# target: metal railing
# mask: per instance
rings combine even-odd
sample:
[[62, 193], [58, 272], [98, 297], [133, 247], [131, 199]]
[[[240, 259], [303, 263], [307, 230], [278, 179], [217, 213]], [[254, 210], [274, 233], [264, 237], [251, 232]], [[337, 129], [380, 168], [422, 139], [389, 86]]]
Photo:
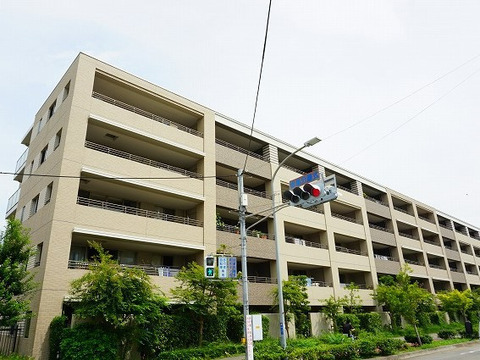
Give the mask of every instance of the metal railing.
[[375, 198], [369, 196], [365, 194], [364, 193], [364, 198], [370, 201], [387, 207], [389, 206], [388, 203], [385, 202]]
[[[180, 267], [166, 266], [157, 266], [146, 264], [118, 264], [123, 268], [128, 268], [139, 269], [143, 271], [148, 275], [154, 276], [175, 277], [180, 271]], [[97, 265], [93, 262], [73, 260], [68, 260], [68, 269], [76, 269], [89, 270], [93, 265], [93, 267]]]
[[321, 244], [322, 243], [313, 242], [297, 238], [290, 236], [285, 236], [285, 241], [289, 243], [310, 247], [325, 249], [328, 249], [328, 246]]
[[22, 334], [23, 330], [22, 324], [15, 324], [14, 326], [8, 327], [0, 327], [0, 355], [4, 355], [7, 356], [13, 354], [18, 350], [18, 346], [19, 340]]
[[314, 280], [315, 279], [311, 279], [311, 281], [310, 286], [307, 282], [307, 286], [320, 287], [331, 287], [334, 285], [332, 284], [327, 282]]
[[419, 238], [413, 235], [405, 233], [399, 231], [399, 235], [404, 237], [416, 240], [419, 240]]
[[458, 273], [462, 273], [462, 271], [457, 268], [450, 267], [450, 271]]
[[390, 261], [398, 262], [399, 260], [393, 257], [384, 255], [376, 254], [374, 254], [374, 258], [379, 260], [383, 260]]
[[440, 243], [432, 240], [426, 239], [424, 239], [424, 242], [432, 245], [439, 246], [440, 246]]
[[[245, 193], [264, 198], [269, 199], [271, 199], [271, 196], [266, 192], [244, 187], [244, 191]], [[238, 187], [237, 184], [231, 183], [220, 179], [216, 179], [216, 184], [220, 186], [228, 188], [234, 190], [238, 191]]]
[[216, 138], [215, 141], [218, 144], [236, 151], [247, 155], [261, 160], [263, 161], [267, 161], [264, 156], [238, 146], [230, 143], [221, 139]]
[[176, 128], [181, 131], [183, 131], [199, 137], [203, 137], [203, 133], [196, 130], [183, 125], [172, 121], [163, 117], [149, 112], [118, 100], [114, 99], [102, 94], [95, 92], [92, 92], [92, 97], [124, 109], [145, 117], [149, 118], [162, 124]]
[[358, 194], [355, 190], [352, 190], [352, 189], [342, 185], [337, 184], [337, 188], [342, 190], [346, 191], [355, 195], [359, 195]]
[[277, 279], [276, 278], [257, 276], [247, 276], [248, 281], [252, 283], [258, 283], [271, 284], [275, 284], [277, 283]]
[[416, 265], [420, 266], [424, 266], [424, 265], [417, 261], [406, 259], [404, 259], [405, 263]]
[[[267, 234], [257, 230], [247, 230], [246, 233], [247, 236], [260, 238], [263, 239], [274, 240], [274, 236], [272, 235]], [[240, 227], [226, 224], [224, 225], [217, 225], [216, 228], [219, 231], [227, 232], [232, 233], [239, 234], [239, 228]]]
[[439, 265], [433, 264], [429, 264], [430, 267], [435, 269], [444, 270], [445, 270], [445, 268]]
[[308, 173], [294, 167], [283, 164], [282, 167], [283, 167], [292, 171], [303, 175], [307, 174]]
[[92, 142], [87, 140], [85, 143], [85, 147], [91, 149], [111, 155], [115, 156], [136, 162], [153, 167], [165, 169], [174, 172], [193, 178], [199, 178], [203, 177], [199, 174], [194, 172], [170, 165], [153, 160], [109, 147], [107, 146]]
[[363, 252], [358, 250], [350, 249], [345, 247], [339, 246], [335, 246], [336, 251], [339, 252], [348, 253], [358, 255], [365, 256], [369, 255], [365, 252]]
[[[371, 290], [372, 288], [372, 286], [369, 286], [365, 284], [358, 284], [354, 283], [353, 285], [357, 288], [359, 289], [366, 290], [364, 289]], [[349, 287], [352, 283], [340, 283], [340, 287], [345, 289], [345, 288]]]
[[361, 221], [355, 219], [347, 216], [332, 212], [331, 213], [331, 214], [333, 217], [348, 221], [354, 223], [358, 224], [362, 224]]
[[15, 172], [15, 173], [19, 173], [18, 172], [21, 168], [25, 166], [28, 155], [28, 149], [29, 151], [28, 147], [22, 154], [19, 158], [16, 163]]
[[77, 197], [77, 204], [84, 206], [94, 207], [117, 212], [160, 220], [194, 226], [201, 227], [203, 226], [203, 222], [195, 219], [176, 216], [156, 211], [145, 210], [140, 208], [130, 207], [126, 206], [103, 201], [85, 198], [81, 197]]
[[369, 227], [375, 229], [385, 232], [392, 233], [393, 235], [393, 230], [388, 229], [374, 224], [369, 224]]
[[453, 232], [453, 229], [447, 225], [440, 223], [439, 222], [439, 226], [443, 228], [448, 230], [452, 230]]
[[394, 205], [394, 207], [393, 205], [394, 209], [400, 212], [407, 214], [411, 216], [413, 216], [413, 214], [404, 209]]
[[435, 222], [429, 218], [421, 215], [418, 215], [419, 219], [421, 219], [430, 223], [434, 224]]

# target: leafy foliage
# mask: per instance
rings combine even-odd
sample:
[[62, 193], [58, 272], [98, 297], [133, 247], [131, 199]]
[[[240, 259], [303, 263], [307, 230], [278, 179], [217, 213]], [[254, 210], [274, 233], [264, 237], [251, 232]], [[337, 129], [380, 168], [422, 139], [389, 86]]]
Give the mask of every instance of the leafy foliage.
[[337, 298], [333, 295], [332, 295], [327, 299], [322, 301], [325, 303], [325, 304], [321, 311], [324, 313], [327, 318], [327, 319], [331, 320], [333, 328], [335, 332], [338, 330], [337, 319], [343, 306], [347, 303], [346, 302], [345, 298]]
[[123, 268], [106, 253], [97, 243], [90, 243], [98, 251], [98, 256], [90, 267], [90, 271], [79, 279], [73, 281], [71, 285], [71, 293], [78, 301], [74, 303], [76, 314], [80, 317], [86, 319], [92, 319], [102, 326], [107, 332], [116, 335], [120, 341], [120, 355], [123, 359], [128, 357], [128, 352], [132, 349], [134, 344], [139, 345], [141, 351], [147, 351], [162, 339], [162, 329], [163, 309], [166, 305], [166, 299], [154, 292], [149, 277], [142, 270], [131, 268]]
[[[283, 299], [285, 315], [285, 327], [289, 338], [289, 329], [288, 325], [291, 320], [294, 319], [296, 328], [297, 335], [308, 336], [310, 335], [310, 322], [308, 316], [308, 312], [310, 309], [307, 291], [307, 277], [303, 275], [299, 276], [289, 276], [289, 280], [283, 281]], [[278, 289], [274, 288], [273, 294], [274, 298], [274, 303], [278, 305], [279, 302], [278, 297]]]
[[411, 283], [409, 274], [411, 270], [406, 264], [396, 277], [396, 283], [389, 285], [379, 284], [373, 296], [377, 301], [379, 305], [386, 305], [393, 315], [400, 315], [404, 317], [406, 321], [413, 325], [417, 334], [418, 340], [421, 346], [421, 340], [417, 327], [420, 315], [426, 313], [434, 311], [435, 305], [432, 294], [422, 288], [416, 283]]
[[0, 326], [10, 326], [27, 317], [30, 304], [29, 297], [31, 290], [35, 288], [36, 284], [33, 279], [33, 275], [27, 269], [28, 260], [36, 253], [31, 245], [28, 232], [17, 219], [9, 219], [2, 239], [0, 242]]
[[67, 320], [67, 316], [56, 316], [51, 322], [49, 328], [49, 360], [55, 360], [59, 358], [60, 350], [60, 345], [65, 331]]
[[454, 315], [458, 313], [462, 315], [465, 320], [467, 317], [467, 313], [474, 305], [474, 299], [471, 290], [467, 289], [468, 290], [460, 291], [456, 289], [451, 291], [439, 293], [437, 296], [441, 304], [442, 309], [452, 315]]
[[71, 329], [66, 329], [61, 345], [62, 360], [82, 360], [86, 359], [93, 360], [118, 360], [123, 358], [118, 355], [118, 350], [120, 342], [117, 336], [106, 329], [99, 326], [86, 323], [77, 326]]
[[382, 322], [380, 314], [375, 312], [370, 312], [368, 313], [360, 313], [356, 314], [356, 315], [359, 320], [360, 324], [359, 323], [359, 328], [366, 331], [374, 333], [381, 330], [382, 328]]
[[344, 297], [345, 301], [344, 308], [347, 312], [357, 314], [355, 313], [360, 313], [363, 302], [359, 294], [359, 287], [354, 283], [350, 283], [345, 288], [348, 292], [348, 294]]
[[239, 313], [237, 305], [237, 293], [236, 282], [232, 279], [228, 279], [220, 281], [215, 281], [205, 278], [203, 267], [193, 262], [186, 267], [182, 268], [176, 278], [181, 284], [170, 291], [175, 300], [180, 303], [181, 311], [191, 316], [199, 325], [199, 338], [198, 342], [201, 347], [204, 339], [205, 333], [206, 318], [211, 314], [224, 319]]

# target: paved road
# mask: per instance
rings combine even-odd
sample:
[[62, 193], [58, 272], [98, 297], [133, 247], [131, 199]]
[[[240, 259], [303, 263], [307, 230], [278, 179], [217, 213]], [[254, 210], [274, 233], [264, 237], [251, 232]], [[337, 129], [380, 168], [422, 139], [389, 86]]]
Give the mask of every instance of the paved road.
[[476, 360], [480, 359], [480, 345], [477, 341], [469, 346], [445, 349], [432, 353], [413, 357], [416, 360], [447, 360], [451, 359], [464, 360]]

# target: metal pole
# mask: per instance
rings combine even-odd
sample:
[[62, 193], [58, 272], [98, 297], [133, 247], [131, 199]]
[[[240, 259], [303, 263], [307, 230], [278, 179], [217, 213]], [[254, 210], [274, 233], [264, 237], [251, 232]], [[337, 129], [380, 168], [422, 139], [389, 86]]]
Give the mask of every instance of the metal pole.
[[283, 295], [283, 288], [281, 272], [280, 255], [280, 245], [277, 227], [276, 211], [275, 210], [276, 206], [275, 202], [276, 198], [274, 190], [274, 181], [277, 174], [279, 170], [286, 161], [288, 159], [300, 151], [309, 146], [311, 146], [319, 142], [321, 140], [317, 138], [313, 138], [306, 142], [305, 142], [303, 146], [297, 149], [286, 157], [278, 166], [274, 172], [271, 181], [271, 188], [272, 204], [273, 218], [274, 236], [276, 252], [276, 269], [278, 293], [279, 311], [280, 342], [281, 348], [286, 349], [285, 318], [284, 304]]
[[241, 251], [242, 273], [243, 297], [244, 332], [245, 340], [245, 360], [253, 359], [253, 355], [252, 350], [249, 346], [247, 335], [247, 320], [249, 313], [248, 288], [247, 260], [246, 243], [246, 228], [245, 224], [246, 212], [246, 208], [244, 188], [243, 181], [243, 170], [239, 168], [237, 175], [239, 198], [239, 220], [241, 243]]

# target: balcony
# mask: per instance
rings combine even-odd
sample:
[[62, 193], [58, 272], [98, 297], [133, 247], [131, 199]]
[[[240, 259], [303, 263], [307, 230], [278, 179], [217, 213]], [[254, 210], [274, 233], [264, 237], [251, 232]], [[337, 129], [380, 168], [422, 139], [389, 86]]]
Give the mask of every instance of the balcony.
[[85, 143], [85, 147], [91, 149], [104, 153], [125, 159], [153, 167], [163, 169], [193, 178], [200, 179], [203, 177], [200, 174], [177, 167], [136, 155], [123, 151], [119, 150], [87, 140]]
[[81, 197], [77, 197], [77, 204], [84, 206], [98, 208], [115, 212], [118, 212], [136, 216], [176, 223], [198, 227], [203, 227], [203, 222], [195, 219], [177, 216], [155, 211], [121, 205], [109, 202], [97, 200]]
[[203, 133], [191, 128], [181, 124], [172, 121], [163, 117], [144, 110], [102, 94], [94, 91], [92, 93], [92, 97], [107, 103], [142, 116], [152, 120], [156, 121], [172, 128], [178, 129], [180, 131], [188, 133], [193, 135], [199, 137], [203, 138]]
[[333, 212], [331, 213], [332, 217], [333, 217], [347, 221], [352, 223], [359, 224], [360, 224], [361, 226], [362, 222], [358, 220], [351, 217], [340, 214]]
[[335, 246], [336, 251], [339, 252], [351, 254], [364, 256], [368, 256], [368, 253], [353, 249], [351, 249], [341, 246]]
[[392, 230], [373, 224], [369, 224], [370, 232], [372, 240], [372, 241], [383, 244], [392, 246], [396, 246], [396, 243], [395, 236]]
[[[175, 277], [180, 271], [180, 267], [166, 266], [158, 266], [138, 264], [119, 264], [123, 268], [129, 268], [138, 269], [144, 271], [148, 275], [152, 276]], [[89, 270], [93, 266], [97, 265], [93, 262], [73, 260], [68, 260], [68, 269], [74, 269]]]
[[313, 242], [289, 236], [285, 236], [285, 241], [288, 243], [304, 246], [322, 249], [328, 249], [328, 246], [321, 244], [322, 243]]
[[[217, 188], [216, 186], [217, 206], [231, 209], [238, 208], [238, 188], [237, 184], [231, 183], [217, 178], [216, 182]], [[259, 191], [248, 187], [244, 187], [244, 192], [249, 195], [253, 195], [248, 197], [249, 203], [249, 208], [256, 209], [266, 209], [271, 208], [271, 203], [270, 195], [263, 191]]]
[[7, 203], [6, 214], [8, 216], [14, 210], [18, 203], [20, 194], [20, 188], [16, 190], [14, 194], [10, 196]]

